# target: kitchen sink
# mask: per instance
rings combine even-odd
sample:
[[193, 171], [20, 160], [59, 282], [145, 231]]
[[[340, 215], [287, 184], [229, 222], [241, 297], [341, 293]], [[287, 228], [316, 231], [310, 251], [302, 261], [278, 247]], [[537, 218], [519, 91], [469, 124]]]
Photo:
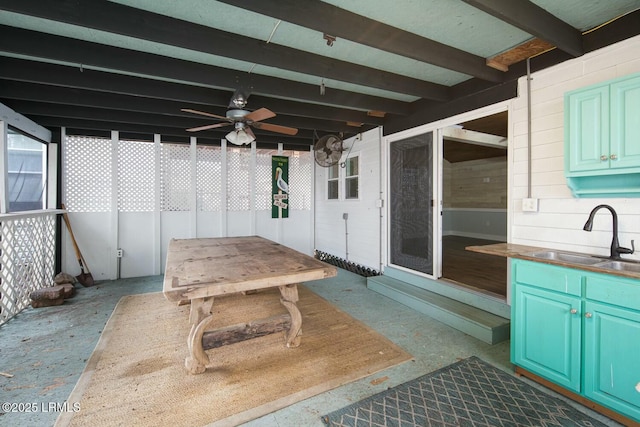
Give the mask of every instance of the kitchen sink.
[[606, 259], [587, 255], [583, 255], [577, 254], [558, 251], [542, 251], [526, 254], [530, 256], [536, 258], [544, 259], [576, 264], [585, 265], [594, 265], [606, 261]]
[[631, 262], [619, 261], [609, 261], [601, 263], [597, 266], [601, 268], [619, 271], [626, 271], [631, 272], [640, 273], [640, 264]]
[[524, 254], [534, 258], [543, 259], [561, 262], [568, 264], [572, 264], [588, 266], [592, 266], [606, 270], [618, 271], [623, 272], [640, 273], [640, 262], [624, 260], [612, 260], [608, 258], [553, 250], [542, 251]]

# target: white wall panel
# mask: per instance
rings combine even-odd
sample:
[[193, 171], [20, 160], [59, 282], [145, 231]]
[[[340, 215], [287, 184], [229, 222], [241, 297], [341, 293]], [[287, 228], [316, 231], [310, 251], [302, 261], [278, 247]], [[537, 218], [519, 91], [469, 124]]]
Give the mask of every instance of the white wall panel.
[[[111, 271], [111, 263], [116, 256], [115, 243], [112, 237], [110, 212], [86, 212], [78, 213], [70, 212], [68, 215], [75, 238], [92, 275], [95, 280], [106, 280], [113, 279]], [[62, 271], [77, 276], [80, 272], [79, 264], [68, 233], [64, 232], [62, 247]]]
[[[380, 197], [380, 129], [375, 129], [361, 134], [360, 138], [351, 138], [345, 142], [346, 151], [343, 155], [342, 161], [346, 158], [347, 151], [351, 148], [352, 153], [358, 152], [360, 169], [359, 176], [359, 200], [327, 200], [326, 189], [327, 170], [317, 165], [315, 172], [316, 187], [315, 198], [315, 249], [343, 258], [347, 257], [348, 249], [348, 260], [361, 265], [378, 270], [380, 269], [380, 219], [381, 209], [376, 206], [376, 202]], [[347, 225], [348, 236], [345, 235], [345, 221], [342, 217], [344, 213], [348, 214]]]
[[197, 220], [197, 237], [203, 238], [220, 237], [222, 236], [221, 223], [221, 213], [219, 212], [198, 211], [196, 216]]
[[[627, 198], [574, 199], [568, 189], [564, 175], [564, 117], [564, 92], [640, 71], [640, 37], [636, 37], [539, 72], [532, 75], [532, 196], [539, 199], [539, 212], [522, 212], [521, 201], [526, 195], [526, 141], [527, 121], [526, 104], [526, 78], [519, 80], [519, 97], [512, 102], [514, 138], [513, 187], [510, 192], [513, 209], [511, 241], [515, 243], [608, 255], [612, 236], [612, 217], [606, 209], [597, 213], [592, 233], [581, 230], [592, 208], [599, 204], [609, 204], [617, 211], [619, 219], [619, 239], [622, 246], [630, 247], [630, 240], [640, 241], [640, 199]], [[640, 254], [624, 257], [640, 259]]]
[[227, 216], [227, 237], [243, 236], [252, 235], [252, 227], [251, 225], [253, 220], [251, 211], [248, 210], [244, 211], [228, 211]]
[[[293, 210], [289, 212], [289, 218], [281, 219], [281, 238], [279, 242], [284, 245], [299, 251], [308, 255], [313, 255], [313, 249], [309, 237], [312, 233], [311, 214], [309, 210]], [[265, 235], [262, 237], [270, 238]]]
[[191, 216], [189, 211], [163, 211], [160, 216], [161, 218], [161, 271], [164, 272], [166, 260], [168, 244], [172, 238], [179, 239], [190, 238], [196, 236], [191, 236], [190, 223], [190, 218]]
[[120, 261], [120, 277], [124, 278], [145, 276], [154, 274], [154, 259], [153, 261], [154, 252], [150, 248], [154, 240], [154, 212], [119, 212], [119, 227], [118, 248], [123, 249], [123, 256]]

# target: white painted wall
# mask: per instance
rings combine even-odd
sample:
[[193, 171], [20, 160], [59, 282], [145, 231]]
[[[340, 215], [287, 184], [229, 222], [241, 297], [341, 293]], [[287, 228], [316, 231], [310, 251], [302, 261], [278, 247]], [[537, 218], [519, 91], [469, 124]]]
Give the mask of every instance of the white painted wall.
[[[344, 141], [345, 151], [341, 160], [345, 159], [350, 149], [352, 154], [359, 153], [359, 200], [327, 200], [327, 169], [316, 165], [315, 175], [315, 249], [346, 259], [348, 249], [348, 260], [357, 264], [377, 270], [380, 270], [380, 219], [381, 211], [376, 202], [381, 198], [380, 191], [380, 129], [374, 129]], [[344, 212], [348, 214], [346, 229], [348, 233], [348, 241], [345, 232]]]
[[[640, 71], [640, 37], [635, 37], [533, 74], [531, 83], [532, 93], [531, 197], [539, 199], [539, 212], [522, 212], [522, 199], [527, 197], [527, 118], [526, 77], [519, 80], [519, 97], [512, 101], [512, 137], [513, 162], [510, 169], [513, 180], [510, 196], [512, 213], [511, 242], [516, 243], [604, 255], [608, 255], [612, 236], [612, 218], [607, 210], [601, 210], [596, 216], [592, 232], [584, 232], [582, 228], [592, 208], [601, 203], [609, 204], [617, 211], [619, 218], [619, 239], [622, 246], [629, 247], [632, 239], [640, 244], [640, 198], [573, 199], [564, 177], [564, 92]], [[627, 257], [640, 259], [640, 247], [638, 253]]]

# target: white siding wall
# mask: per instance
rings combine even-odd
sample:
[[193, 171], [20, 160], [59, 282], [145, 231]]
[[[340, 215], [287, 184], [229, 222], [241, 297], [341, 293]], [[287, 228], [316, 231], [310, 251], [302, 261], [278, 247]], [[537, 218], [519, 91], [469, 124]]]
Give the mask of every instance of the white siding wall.
[[[346, 158], [347, 153], [351, 147], [351, 155], [358, 153], [359, 157], [359, 200], [327, 200], [327, 169], [316, 165], [315, 172], [315, 249], [346, 259], [348, 250], [348, 260], [361, 265], [378, 270], [380, 269], [380, 209], [376, 203], [380, 198], [380, 129], [375, 129], [362, 134], [359, 138], [352, 138], [345, 141], [345, 150], [342, 160]], [[345, 237], [345, 222], [343, 218], [344, 212], [348, 214], [347, 226], [348, 236], [348, 243]]]
[[[640, 243], [640, 199], [609, 198], [605, 199], [573, 199], [564, 177], [564, 115], [563, 95], [567, 91], [640, 71], [640, 37], [636, 37], [542, 71], [532, 75], [532, 156], [531, 197], [539, 199], [539, 212], [522, 212], [522, 199], [527, 197], [527, 118], [526, 77], [519, 80], [519, 97], [512, 102], [513, 139], [511, 145], [513, 152], [511, 202], [512, 213], [511, 242], [515, 243], [608, 255], [612, 234], [612, 218], [606, 209], [597, 214], [592, 232], [584, 232], [582, 228], [592, 208], [601, 203], [609, 204], [617, 211], [619, 218], [619, 239], [622, 246], [629, 247], [632, 239]], [[629, 257], [640, 259], [639, 253]]]

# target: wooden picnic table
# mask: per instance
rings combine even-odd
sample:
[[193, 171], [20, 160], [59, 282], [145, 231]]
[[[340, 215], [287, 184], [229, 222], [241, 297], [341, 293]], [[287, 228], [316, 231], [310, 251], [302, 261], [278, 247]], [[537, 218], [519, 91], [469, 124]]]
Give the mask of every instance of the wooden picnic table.
[[[287, 331], [285, 342], [288, 347], [299, 347], [302, 322], [301, 314], [296, 305], [298, 298], [297, 283], [337, 276], [336, 268], [314, 258], [264, 238], [256, 236], [244, 237], [173, 239], [169, 242], [163, 287], [164, 296], [170, 301], [178, 303], [190, 302], [190, 317], [191, 329], [187, 342], [189, 353], [184, 363], [189, 372], [195, 374], [204, 372], [209, 361], [206, 349], [236, 342], [279, 331]], [[288, 314], [230, 328], [208, 331], [213, 319], [212, 308], [214, 297], [234, 293], [250, 293], [258, 290], [275, 287], [279, 289], [283, 306], [287, 309]]]

